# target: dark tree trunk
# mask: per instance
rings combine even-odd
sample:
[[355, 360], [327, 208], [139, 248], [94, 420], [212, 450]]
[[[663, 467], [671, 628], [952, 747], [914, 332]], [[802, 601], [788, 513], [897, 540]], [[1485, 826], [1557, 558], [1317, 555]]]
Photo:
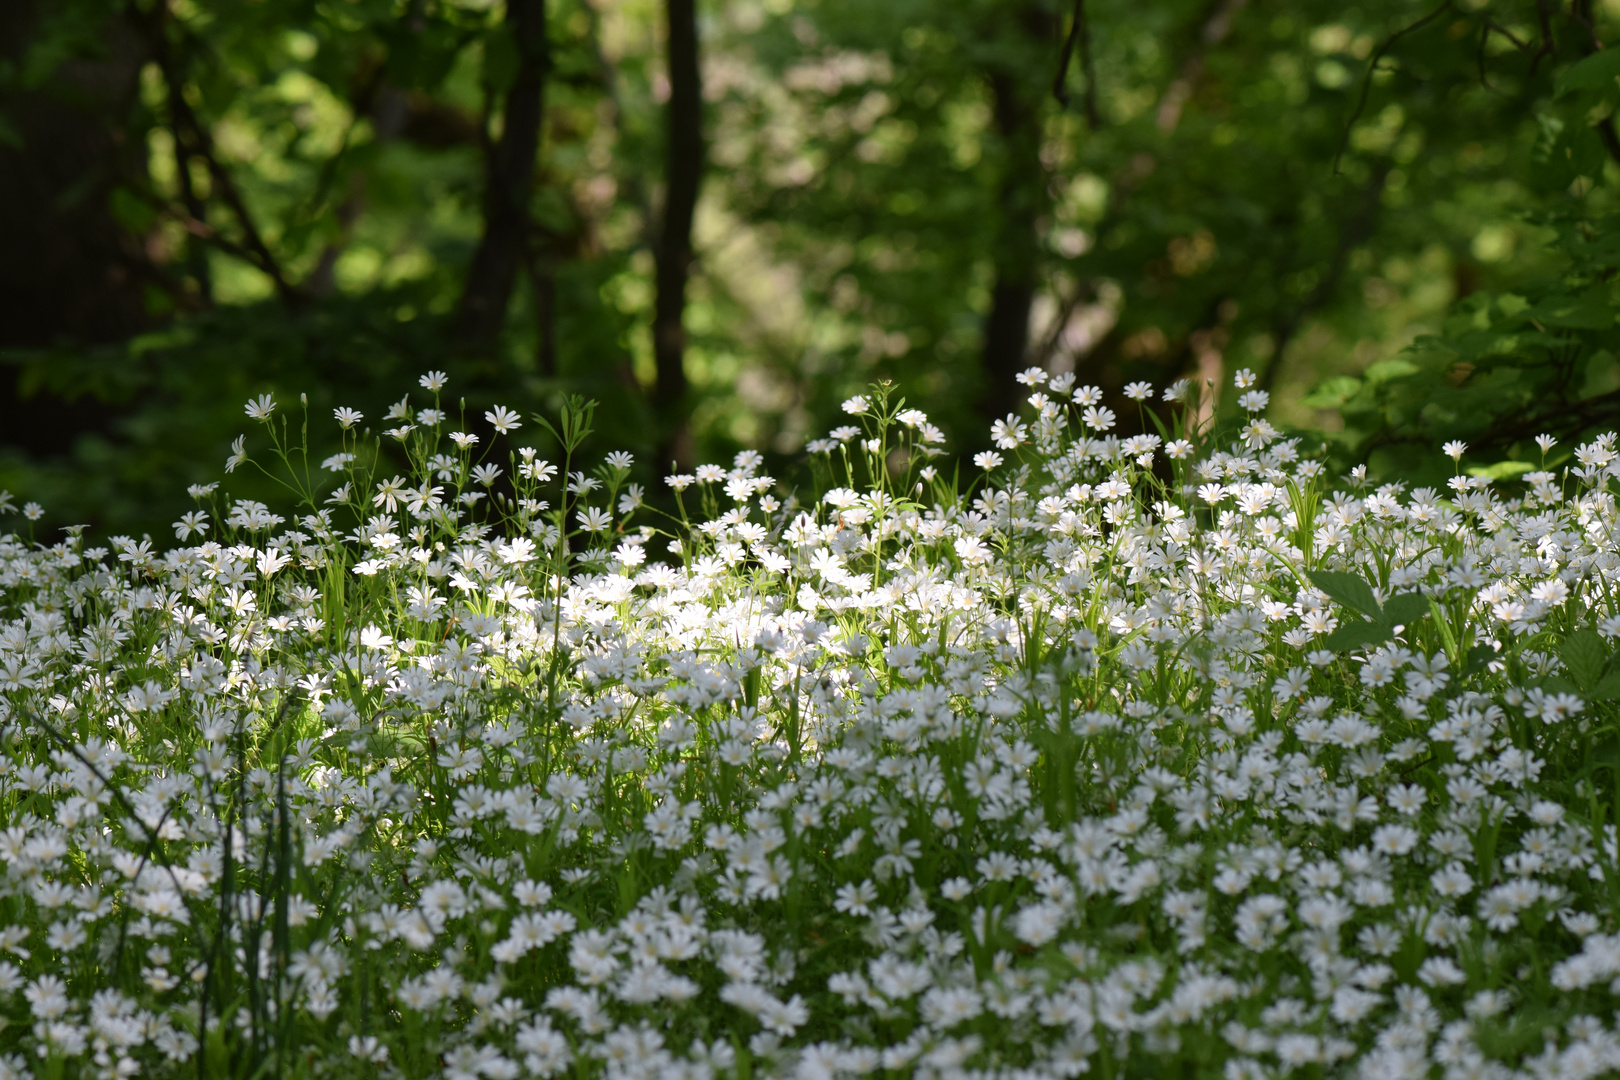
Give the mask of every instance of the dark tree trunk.
[[[0, 142], [0, 351], [118, 342], [148, 326], [145, 290], [159, 280], [141, 237], [119, 222], [111, 208], [111, 192], [122, 184], [145, 187], [145, 156], [135, 117], [140, 69], [147, 58], [141, 37], [125, 17], [111, 15], [102, 26], [100, 55], [67, 59], [41, 86], [0, 95], [0, 116], [8, 130]], [[94, 401], [46, 401], [21, 393], [15, 369], [0, 369], [0, 441], [35, 454], [66, 452], [81, 431], [106, 426], [107, 410]], [[52, 10], [43, 0], [8, 0], [0, 4], [0, 61], [19, 66]]]
[[1040, 158], [1040, 118], [1034, 91], [1024, 85], [1020, 74], [1006, 71], [991, 74], [990, 84], [994, 100], [994, 121], [1001, 145], [1002, 171], [998, 197], [998, 231], [993, 250], [995, 276], [990, 309], [985, 321], [983, 355], [985, 389], [980, 401], [981, 414], [991, 421], [1018, 409], [1019, 397], [1015, 376], [1026, 366], [1029, 347], [1029, 318], [1036, 289], [1040, 252], [1037, 224], [1045, 199], [1045, 170]]
[[505, 18], [517, 44], [519, 64], [503, 105], [503, 130], [487, 158], [483, 235], [470, 267], [456, 317], [456, 335], [463, 347], [476, 352], [487, 349], [502, 331], [515, 283], [528, 251], [531, 220], [529, 210], [544, 111], [544, 87], [550, 64], [546, 0], [508, 0]]
[[656, 378], [652, 404], [663, 431], [662, 458], [688, 465], [691, 455], [688, 389], [684, 366], [686, 339], [683, 321], [687, 284], [693, 259], [692, 226], [704, 168], [701, 83], [695, 0], [667, 0], [670, 97], [667, 114], [666, 193], [656, 257], [656, 294], [653, 330]]

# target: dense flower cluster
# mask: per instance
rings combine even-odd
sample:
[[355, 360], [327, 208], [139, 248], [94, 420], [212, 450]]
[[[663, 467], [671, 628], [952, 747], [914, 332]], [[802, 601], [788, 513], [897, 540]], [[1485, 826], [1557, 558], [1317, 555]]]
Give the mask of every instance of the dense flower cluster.
[[[552, 433], [560, 465], [521, 445], [520, 416], [493, 409], [485, 435], [449, 429], [430, 374], [431, 406], [401, 400], [374, 439], [347, 408], [331, 493], [303, 490], [295, 517], [203, 487], [169, 551], [134, 538], [0, 546], [0, 1076], [279, 1075], [483, 1078], [911, 1075], [971, 1079], [1127, 1074], [1586, 1077], [1620, 1071], [1620, 846], [1615, 835], [1620, 551], [1615, 438], [1580, 447], [1565, 472], [1532, 472], [1512, 498], [1465, 474], [1445, 492], [1333, 479], [1263, 418], [1256, 391], [1224, 446], [1184, 427], [1122, 439], [1095, 389], [1029, 372], [1031, 412], [999, 422], [969, 493], [957, 497], [933, 468], [942, 438], [926, 417], [875, 392], [846, 403], [855, 423], [812, 447], [833, 483], [800, 504], [748, 454], [668, 481], [702, 509], [695, 524], [650, 525], [626, 454], [580, 469], [590, 410], [573, 403]], [[248, 404], [284, 463], [299, 464], [269, 397]], [[505, 461], [478, 450], [491, 430], [515, 444]], [[239, 439], [227, 468], [256, 465]]]

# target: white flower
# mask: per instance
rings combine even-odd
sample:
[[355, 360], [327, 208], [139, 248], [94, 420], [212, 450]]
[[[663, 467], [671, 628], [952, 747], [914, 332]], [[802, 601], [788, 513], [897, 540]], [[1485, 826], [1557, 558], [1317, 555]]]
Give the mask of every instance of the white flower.
[[1027, 906], [1020, 910], [1014, 920], [1013, 929], [1016, 936], [1027, 944], [1038, 947], [1055, 939], [1062, 928], [1066, 917], [1064, 909], [1056, 903], [1044, 902]]
[[206, 533], [210, 527], [207, 514], [199, 511], [193, 511], [185, 514], [174, 525], [176, 539], [183, 541], [189, 538], [193, 534], [201, 535]]
[[485, 412], [484, 417], [493, 427], [497, 433], [504, 434], [521, 426], [519, 414], [502, 406], [497, 405], [491, 410]]
[[1090, 429], [1101, 432], [1105, 432], [1113, 428], [1116, 421], [1115, 415], [1111, 409], [1099, 406], [1092, 406], [1085, 409], [1082, 414], [1082, 422]]
[[247, 455], [245, 451], [245, 435], [237, 437], [233, 442], [231, 448], [232, 452], [224, 467], [227, 473], [233, 472], [236, 468], [247, 460]]
[[1009, 415], [1004, 419], [995, 421], [992, 427], [992, 439], [998, 448], [1008, 450], [1015, 449], [1028, 438], [1027, 427], [1014, 415]]

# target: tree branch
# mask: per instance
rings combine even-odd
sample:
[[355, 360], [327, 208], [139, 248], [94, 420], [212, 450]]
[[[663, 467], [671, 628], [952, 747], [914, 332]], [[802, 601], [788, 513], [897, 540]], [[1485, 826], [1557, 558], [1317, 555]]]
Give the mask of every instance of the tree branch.
[[[152, 55], [166, 84], [170, 131], [174, 139], [178, 181], [190, 221], [206, 227], [206, 203], [195, 191], [188, 171], [192, 158], [203, 162], [216, 193], [237, 220], [244, 242], [234, 246], [234, 254], [269, 277], [282, 301], [294, 307], [304, 298], [289, 282], [278, 261], [266, 243], [229, 172], [217, 156], [210, 132], [184, 96], [184, 80], [167, 29], [168, 6], [159, 4], [146, 17], [146, 29]], [[188, 231], [200, 236], [196, 228], [188, 226]]]
[[1089, 127], [1094, 131], [1102, 127], [1097, 98], [1097, 81], [1089, 27], [1085, 9], [1085, 0], [1075, 0], [1070, 31], [1062, 47], [1053, 93], [1060, 105], [1067, 107], [1069, 100], [1067, 85], [1067, 75], [1072, 56], [1078, 43], [1086, 82], [1084, 94], [1084, 108]]
[[1533, 78], [1543, 57], [1556, 56], [1556, 44], [1552, 28], [1550, 0], [1535, 0], [1541, 37], [1541, 43], [1531, 62], [1530, 74]]
[[1364, 110], [1370, 91], [1372, 77], [1385, 53], [1400, 39], [1432, 22], [1451, 7], [1452, 0], [1443, 0], [1435, 10], [1392, 34], [1382, 42], [1371, 58], [1362, 82], [1361, 90], [1356, 107], [1346, 124], [1340, 145], [1334, 157], [1332, 175], [1339, 175], [1342, 158], [1348, 146], [1354, 126]]
[[229, 255], [256, 267], [260, 266], [259, 257], [251, 250], [221, 234], [216, 228], [154, 192], [130, 184], [126, 189], [161, 215], [168, 217], [180, 224], [190, 236], [209, 244]]

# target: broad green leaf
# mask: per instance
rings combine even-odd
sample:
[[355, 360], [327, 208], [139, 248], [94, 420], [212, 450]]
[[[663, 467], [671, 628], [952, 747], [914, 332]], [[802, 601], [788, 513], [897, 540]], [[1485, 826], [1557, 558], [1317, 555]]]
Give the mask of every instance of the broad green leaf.
[[1593, 630], [1583, 629], [1571, 633], [1563, 642], [1559, 655], [1575, 684], [1583, 691], [1597, 684], [1602, 677], [1609, 660], [1609, 651], [1601, 637]]
[[1606, 89], [1613, 87], [1616, 79], [1620, 77], [1620, 50], [1605, 50], [1595, 53], [1574, 64], [1557, 79], [1557, 97], [1579, 90]]
[[1497, 656], [1496, 651], [1490, 644], [1480, 644], [1472, 647], [1467, 654], [1467, 664], [1464, 672], [1471, 674], [1482, 669]]
[[1317, 385], [1300, 403], [1306, 407], [1323, 409], [1338, 408], [1361, 388], [1361, 380], [1352, 376], [1339, 376], [1327, 380]]
[[1379, 623], [1359, 620], [1343, 623], [1322, 641], [1323, 647], [1338, 652], [1374, 644], [1388, 640], [1391, 635], [1389, 628]]
[[1538, 681], [1542, 689], [1554, 693], [1581, 695], [1581, 688], [1569, 680], [1557, 675], [1548, 675]]
[[1550, 297], [1535, 305], [1527, 314], [1545, 325], [1570, 329], [1604, 330], [1614, 327], [1616, 312], [1610, 301], [1608, 287], [1604, 285], [1586, 291], [1576, 296], [1567, 295]]
[[1309, 571], [1308, 575], [1313, 584], [1330, 598], [1342, 606], [1376, 619], [1382, 617], [1382, 612], [1370, 585], [1357, 575], [1345, 572], [1331, 571]]
[[1620, 697], [1620, 672], [1614, 672], [1604, 677], [1588, 690], [1585, 696], [1589, 699], [1595, 701], [1615, 700]]
[[1467, 471], [1468, 475], [1495, 480], [1512, 478], [1534, 470], [1538, 467], [1529, 463], [1508, 460], [1495, 463], [1490, 465], [1470, 467]]
[[1409, 592], [1393, 596], [1383, 607], [1383, 620], [1388, 626], [1403, 625], [1410, 626], [1429, 612], [1429, 598], [1421, 593]]
[[1399, 356], [1377, 362], [1368, 367], [1364, 376], [1368, 383], [1375, 384], [1417, 373], [1422, 369], [1416, 364]]

